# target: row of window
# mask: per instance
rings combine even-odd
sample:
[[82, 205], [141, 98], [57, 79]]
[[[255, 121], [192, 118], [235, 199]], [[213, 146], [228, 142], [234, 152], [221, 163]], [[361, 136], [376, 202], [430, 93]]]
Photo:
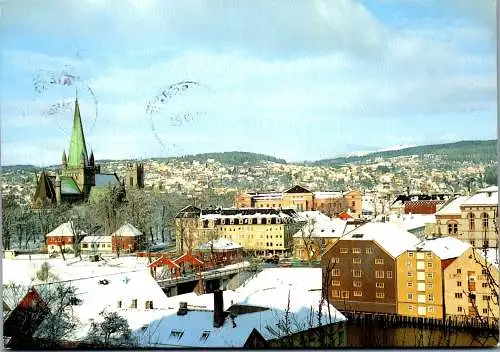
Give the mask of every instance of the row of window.
[[[428, 279], [432, 279], [433, 278], [433, 274], [432, 272], [428, 272], [427, 271], [426, 276]], [[416, 273], [420, 276], [418, 276], [418, 280], [424, 280], [423, 275], [425, 273], [421, 272], [423, 273], [418, 272], [420, 273]], [[409, 278], [413, 277], [413, 272], [409, 271], [407, 274], [408, 279]], [[420, 274], [422, 274], [422, 278], [420, 275]]]
[[[431, 282], [427, 282], [427, 288], [429, 289], [433, 289], [433, 283]], [[425, 288], [425, 283], [418, 283], [419, 290], [421, 290], [421, 288]], [[407, 287], [413, 287], [413, 281], [408, 281], [407, 283]]]
[[[244, 231], [245, 229], [244, 227], [238, 227], [238, 229], [234, 228], [231, 228], [223, 227], [223, 230], [226, 231]], [[273, 231], [282, 230], [282, 226], [278, 226], [280, 227], [272, 228], [267, 228], [266, 231]], [[251, 231], [253, 230], [253, 228], [252, 226], [248, 226], [246, 229], [246, 230]]]
[[[425, 302], [425, 294], [419, 294], [418, 297], [418, 301], [421, 302]], [[429, 294], [427, 295], [427, 299], [429, 302], [433, 302], [434, 300], [434, 296], [433, 294]], [[414, 299], [414, 293], [409, 293], [407, 294], [407, 298], [410, 302], [411, 301]]]
[[[348, 299], [350, 296], [350, 291], [346, 291], [334, 290], [332, 292], [333, 297], [336, 298]], [[354, 297], [362, 297], [364, 292], [357, 290], [351, 292]], [[376, 298], [381, 299], [385, 298], [385, 293], [383, 292], [376, 292]]]
[[[481, 215], [482, 229], [484, 230], [488, 229], [489, 225], [489, 214], [485, 213], [482, 213]], [[475, 216], [473, 213], [469, 213], [467, 216], [469, 224], [469, 229], [470, 231], [474, 231], [475, 229]]]
[[[381, 271], [377, 270], [376, 272], [375, 270], [375, 277], [378, 278], [382, 278], [387, 277], [385, 278], [391, 279], [393, 278], [392, 271], [388, 271], [384, 272], [382, 269]], [[353, 271], [352, 269], [352, 276], [355, 277], [362, 277], [362, 270], [358, 270], [354, 269]], [[332, 272], [332, 276], [337, 277], [337, 276], [341, 276], [341, 272], [340, 269], [333, 269]]]
[[[275, 216], [274, 217], [252, 218], [228, 218], [230, 219], [223, 218], [214, 220], [215, 225], [248, 225], [253, 224], [251, 225], [270, 224], [281, 224], [283, 220], [279, 217]], [[208, 228], [211, 223], [211, 220], [202, 220], [202, 228]]]
[[[488, 269], [486, 268], [482, 268], [481, 272], [483, 276], [484, 275], [488, 275]], [[457, 268], [457, 274], [461, 274], [462, 272], [461, 268]], [[472, 271], [473, 272], [469, 272], [469, 275], [473, 275], [476, 273]]]
[[[361, 248], [352, 248], [352, 253], [355, 254], [359, 254], [362, 252]], [[341, 254], [345, 254], [349, 253], [349, 249], [347, 248], [340, 248], [340, 252]], [[365, 251], [366, 254], [373, 254], [373, 248], [366, 248]]]
[[83, 245], [82, 243], [82, 248], [106, 248], [111, 248], [111, 244], [110, 243], [104, 244], [91, 244], [91, 246], [89, 247], [88, 244], [84, 243]]
[[[426, 311], [429, 313], [435, 312], [434, 311], [434, 307], [430, 306], [426, 308]], [[408, 310], [412, 311], [414, 310], [414, 306], [410, 304], [409, 306], [408, 304]], [[425, 309], [425, 307], [419, 307], [419, 311], [420, 313], [420, 308], [421, 308]], [[424, 311], [425, 313], [425, 310]]]
[[[356, 280], [354, 281], [353, 282], [353, 286], [356, 287], [362, 287], [362, 281], [358, 281]], [[376, 288], [384, 288], [384, 283], [382, 282], [376, 282]], [[341, 284], [341, 282], [337, 280], [333, 280], [332, 283], [333, 286], [340, 286]]]
[[[360, 264], [362, 263], [362, 259], [358, 257], [354, 258], [352, 258], [353, 265], [354, 264]], [[333, 263], [331, 264], [336, 264], [340, 263], [340, 258], [338, 257], [332, 257], [331, 262]], [[383, 265], [385, 260], [378, 258], [376, 259], [375, 260], [375, 264], [378, 265]]]
[[[153, 309], [153, 301], [145, 301], [145, 309]], [[137, 299], [132, 299], [131, 303], [129, 307], [130, 308], [137, 308]], [[120, 299], [117, 303], [117, 307], [120, 308], [122, 308], [122, 302]]]
[[[433, 268], [433, 262], [428, 262], [426, 263], [422, 262], [418, 262], [417, 260], [417, 269], [421, 270], [425, 270], [424, 269], [425, 264], [427, 264], [426, 267], [429, 268]], [[412, 261], [408, 260], [410, 261], [407, 261], [407, 268], [412, 268], [413, 264], [412, 265]]]

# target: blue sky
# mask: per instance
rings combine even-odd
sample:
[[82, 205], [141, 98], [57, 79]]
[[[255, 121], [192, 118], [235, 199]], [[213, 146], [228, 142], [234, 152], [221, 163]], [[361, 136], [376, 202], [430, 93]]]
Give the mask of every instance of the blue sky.
[[[491, 0], [403, 0], [219, 1], [103, 0], [47, 1], [6, 1], [1, 3], [1, 164], [53, 165], [60, 162], [62, 151], [68, 148], [72, 117], [71, 105], [77, 87], [88, 148], [93, 150], [97, 158], [144, 158], [230, 150], [250, 151], [272, 155], [292, 161], [321, 159], [347, 152], [401, 145], [415, 145], [463, 140], [496, 138], [496, 95], [495, 2]], [[43, 92], [35, 92], [33, 81], [52, 72], [59, 75], [65, 69], [80, 78], [74, 86], [52, 84]], [[193, 81], [201, 83], [172, 96], [163, 103], [157, 103], [158, 111], [148, 115], [145, 107], [170, 86], [181, 81]], [[64, 102], [66, 107], [51, 114], [46, 113], [52, 105]], [[90, 86], [96, 99], [88, 91]]]

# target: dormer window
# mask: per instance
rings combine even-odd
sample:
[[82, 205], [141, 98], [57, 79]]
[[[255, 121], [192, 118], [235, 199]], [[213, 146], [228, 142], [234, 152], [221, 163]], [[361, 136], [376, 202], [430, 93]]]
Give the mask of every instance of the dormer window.
[[200, 341], [206, 341], [208, 338], [210, 334], [210, 331], [203, 331], [203, 332], [200, 337]]
[[179, 340], [179, 339], [183, 337], [184, 331], [178, 330], [171, 330], [170, 336], [168, 337], [173, 338], [175, 338]]

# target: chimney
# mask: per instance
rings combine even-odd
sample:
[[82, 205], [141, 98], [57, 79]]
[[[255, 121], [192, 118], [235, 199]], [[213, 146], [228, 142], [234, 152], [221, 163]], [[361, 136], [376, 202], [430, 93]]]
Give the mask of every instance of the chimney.
[[179, 309], [177, 313], [177, 315], [186, 315], [188, 310], [187, 309], [187, 302], [180, 302]]
[[217, 328], [222, 326], [224, 323], [225, 315], [224, 317], [223, 306], [223, 291], [219, 290], [215, 290], [214, 293], [214, 317], [213, 326]]

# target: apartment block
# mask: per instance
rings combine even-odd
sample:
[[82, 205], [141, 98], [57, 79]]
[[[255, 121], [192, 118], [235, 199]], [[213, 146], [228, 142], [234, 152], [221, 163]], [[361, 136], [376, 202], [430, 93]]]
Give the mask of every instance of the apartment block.
[[396, 258], [402, 253], [420, 242], [418, 238], [412, 234], [391, 223], [366, 223], [347, 233], [326, 249], [321, 261], [324, 286], [324, 293], [328, 295], [332, 304], [341, 310], [362, 312], [397, 313], [398, 296], [397, 291], [397, 265]]

